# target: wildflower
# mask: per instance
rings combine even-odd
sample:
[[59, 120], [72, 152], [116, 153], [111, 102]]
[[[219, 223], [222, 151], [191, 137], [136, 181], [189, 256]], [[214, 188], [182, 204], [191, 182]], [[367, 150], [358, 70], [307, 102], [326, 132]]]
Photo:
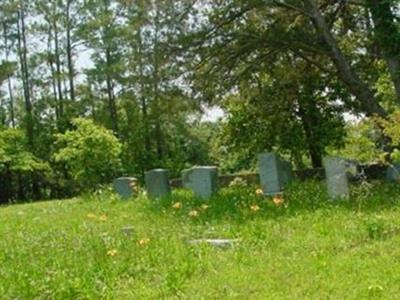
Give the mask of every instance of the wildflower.
[[281, 206], [284, 202], [284, 200], [280, 194], [276, 195], [273, 199], [273, 203], [277, 206]]
[[112, 257], [116, 256], [118, 252], [117, 249], [112, 249], [108, 251], [107, 250], [107, 255]]
[[256, 204], [252, 205], [251, 204], [250, 209], [254, 212], [256, 212], [260, 210], [260, 207]]
[[197, 210], [193, 210], [189, 212], [189, 216], [194, 217], [198, 217], [199, 216], [199, 212]]
[[255, 191], [256, 195], [261, 196], [264, 194], [262, 189], [260, 188], [259, 188]]
[[99, 219], [101, 221], [105, 221], [103, 222], [107, 221], [108, 218], [107, 215], [104, 214], [100, 216]]
[[171, 206], [175, 209], [179, 209], [182, 208], [182, 203], [180, 202], [177, 202]]
[[140, 240], [139, 239], [138, 244], [141, 246], [143, 246], [149, 243], [150, 241], [150, 239], [146, 238], [144, 238]]
[[209, 207], [210, 206], [206, 204], [202, 204], [201, 207], [202, 210], [207, 210]]
[[88, 213], [87, 216], [87, 218], [91, 219], [95, 219], [96, 217], [96, 215], [92, 213]]

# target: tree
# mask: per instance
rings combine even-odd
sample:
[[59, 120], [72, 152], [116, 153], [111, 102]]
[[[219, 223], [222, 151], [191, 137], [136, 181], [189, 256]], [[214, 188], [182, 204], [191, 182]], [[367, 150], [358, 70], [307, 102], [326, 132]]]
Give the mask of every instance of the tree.
[[32, 182], [33, 174], [39, 174], [44, 175], [50, 171], [49, 165], [38, 158], [34, 154], [28, 150], [29, 146], [23, 132], [18, 129], [0, 129], [0, 175], [2, 188], [2, 192], [0, 196], [0, 202], [4, 203], [5, 202], [11, 200], [12, 197], [18, 195], [18, 198], [23, 199], [31, 198], [35, 196], [34, 186], [35, 182]]
[[121, 168], [120, 153], [121, 155], [121, 145], [118, 140], [111, 132], [100, 126], [94, 124], [92, 121], [83, 119], [74, 119], [71, 123], [75, 126], [75, 130], [69, 130], [62, 134], [57, 134], [56, 137], [57, 150], [54, 154], [55, 161], [64, 164], [71, 175], [80, 187], [84, 189], [90, 189], [94, 188], [100, 184], [109, 183], [112, 178], [117, 175]]

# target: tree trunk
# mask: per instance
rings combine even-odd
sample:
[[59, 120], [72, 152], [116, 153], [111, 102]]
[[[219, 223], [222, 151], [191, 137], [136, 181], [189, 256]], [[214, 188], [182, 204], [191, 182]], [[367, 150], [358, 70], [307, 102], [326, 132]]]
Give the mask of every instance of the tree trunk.
[[140, 80], [141, 98], [140, 96], [141, 104], [141, 108], [143, 128], [144, 148], [143, 168], [142, 172], [144, 176], [145, 169], [148, 167], [149, 158], [149, 154], [151, 153], [151, 145], [149, 133], [148, 107], [145, 94], [145, 81], [144, 77], [143, 54], [143, 47], [142, 43], [141, 30], [139, 29], [137, 34], [138, 46], [139, 71]]
[[397, 105], [400, 105], [400, 33], [394, 21], [395, 17], [390, 7], [389, 1], [375, 0], [366, 0], [367, 5], [371, 14], [374, 26], [375, 37], [383, 53], [383, 56], [387, 63], [390, 74], [395, 88]]
[[59, 123], [60, 118], [58, 102], [57, 91], [56, 76], [56, 72], [53, 63], [53, 55], [52, 51], [51, 42], [52, 34], [51, 27], [49, 24], [48, 33], [48, 56], [49, 54], [48, 62], [50, 69], [51, 73], [51, 77], [53, 94], [54, 102], [55, 114], [57, 123]]
[[336, 67], [339, 77], [346, 86], [349, 91], [354, 95], [359, 103], [359, 107], [369, 116], [377, 115], [381, 117], [387, 117], [387, 113], [383, 107], [379, 103], [371, 89], [364, 83], [361, 80], [354, 71], [339, 47], [339, 45], [330, 31], [328, 26], [317, 5], [314, 0], [304, 0], [314, 25], [316, 29], [320, 34], [327, 46], [329, 47], [331, 59]]
[[110, 50], [108, 47], [106, 50], [106, 63], [107, 67], [106, 76], [107, 91], [110, 116], [113, 130], [116, 135], [118, 134], [118, 121], [117, 110], [115, 100], [113, 81], [111, 75], [110, 76], [111, 62], [111, 55]]
[[31, 92], [30, 85], [30, 81], [27, 62], [27, 52], [26, 35], [25, 18], [25, 14], [24, 1], [21, 1], [18, 13], [18, 24], [17, 28], [18, 32], [18, 49], [20, 64], [22, 81], [23, 81], [24, 100], [25, 104], [26, 116], [25, 118], [26, 122], [27, 136], [29, 145], [33, 148], [34, 146], [34, 123], [32, 111]]
[[303, 129], [305, 134], [307, 146], [308, 146], [308, 150], [311, 160], [313, 168], [322, 168], [322, 151], [318, 145], [318, 141], [314, 134], [314, 128], [319, 125], [315, 123], [319, 122], [318, 121], [318, 115], [317, 117], [318, 112], [314, 101], [305, 99], [306, 103], [300, 99], [301, 97], [299, 94], [299, 115], [301, 119]]
[[154, 87], [153, 89], [154, 97], [154, 101], [156, 116], [156, 130], [155, 132], [156, 136], [157, 154], [160, 162], [163, 158], [163, 135], [161, 127], [161, 113], [160, 109], [159, 80], [160, 82], [159, 75], [159, 41], [158, 37], [159, 31], [159, 10], [160, 9], [156, 8], [155, 26], [154, 39], [153, 41], [154, 45], [154, 51], [153, 55], [154, 65], [153, 83]]
[[66, 28], [66, 50], [67, 54], [68, 74], [69, 84], [70, 92], [69, 90], [70, 96], [70, 100], [74, 102], [75, 100], [74, 76], [73, 54], [72, 52], [71, 31], [71, 21], [70, 12], [71, 0], [67, 0], [66, 14], [67, 18], [66, 23], [67, 21]]
[[[13, 127], [14, 129], [16, 125], [15, 120], [14, 103], [14, 99], [12, 87], [11, 77], [8, 73], [7, 78], [8, 89], [9, 99], [10, 119], [12, 128]], [[10, 51], [8, 43], [8, 35], [6, 22], [3, 22], [3, 29], [4, 41], [5, 55], [5, 59], [8, 63], [9, 59], [9, 55]]]
[[55, 60], [56, 66], [56, 76], [57, 86], [59, 105], [59, 112], [60, 118], [62, 118], [64, 113], [63, 92], [62, 88], [61, 67], [61, 63], [59, 47], [58, 28], [56, 18], [54, 17], [53, 21], [54, 41]]

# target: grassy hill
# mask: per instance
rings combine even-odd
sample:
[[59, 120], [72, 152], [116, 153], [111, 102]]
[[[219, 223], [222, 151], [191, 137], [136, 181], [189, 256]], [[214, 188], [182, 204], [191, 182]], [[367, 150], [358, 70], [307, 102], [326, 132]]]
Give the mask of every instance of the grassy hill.
[[[154, 203], [143, 197], [134, 201], [120, 202], [109, 192], [64, 201], [55, 201], [0, 207], [0, 297], [6, 299], [222, 299], [400, 299], [400, 187], [395, 185], [365, 184], [353, 187], [351, 200], [347, 202], [329, 202], [323, 185], [312, 182], [295, 184], [289, 188], [282, 203], [258, 196], [254, 188], [233, 188], [222, 190], [220, 194], [205, 205], [181, 190], [174, 193], [171, 198]], [[191, 245], [189, 241], [201, 238], [218, 238], [237, 239], [232, 247], [223, 250], [204, 244]]]

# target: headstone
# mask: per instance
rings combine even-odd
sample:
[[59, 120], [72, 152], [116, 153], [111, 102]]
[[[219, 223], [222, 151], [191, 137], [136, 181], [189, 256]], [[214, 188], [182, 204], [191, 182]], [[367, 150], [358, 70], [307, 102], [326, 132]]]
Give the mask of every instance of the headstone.
[[229, 248], [234, 246], [238, 241], [237, 239], [196, 239], [198, 240], [193, 240], [189, 241], [189, 244], [194, 245], [203, 244], [207, 244], [214, 247], [218, 248], [223, 249]]
[[396, 163], [394, 164], [389, 166], [386, 171], [386, 179], [390, 182], [399, 182], [400, 180], [400, 163]]
[[214, 166], [202, 166], [198, 167], [194, 167], [190, 169], [186, 170], [182, 172], [182, 179], [183, 187], [190, 189], [194, 192], [195, 196], [204, 199], [208, 199], [217, 192], [218, 188], [218, 168]]
[[160, 169], [156, 169], [146, 172], [145, 176], [145, 180], [146, 188], [149, 198], [155, 199], [156, 198], [160, 198], [166, 196], [170, 194], [169, 174], [169, 170]]
[[135, 230], [136, 229], [132, 226], [125, 226], [127, 227], [123, 227], [121, 230], [122, 233], [127, 236], [132, 236], [134, 234]]
[[331, 157], [324, 157], [323, 162], [324, 168], [325, 170], [328, 193], [331, 198], [349, 198], [348, 175], [348, 171], [349, 165], [348, 161], [342, 158], [330, 156]]
[[136, 196], [138, 192], [138, 181], [136, 178], [132, 177], [122, 177], [115, 179], [113, 183], [114, 187], [115, 190], [122, 199], [127, 199]]
[[293, 178], [292, 168], [290, 163], [283, 160], [275, 153], [261, 153], [258, 157], [259, 161], [259, 165], [260, 181], [262, 190], [265, 195], [274, 195], [278, 194], [282, 192], [285, 185], [290, 182]]

